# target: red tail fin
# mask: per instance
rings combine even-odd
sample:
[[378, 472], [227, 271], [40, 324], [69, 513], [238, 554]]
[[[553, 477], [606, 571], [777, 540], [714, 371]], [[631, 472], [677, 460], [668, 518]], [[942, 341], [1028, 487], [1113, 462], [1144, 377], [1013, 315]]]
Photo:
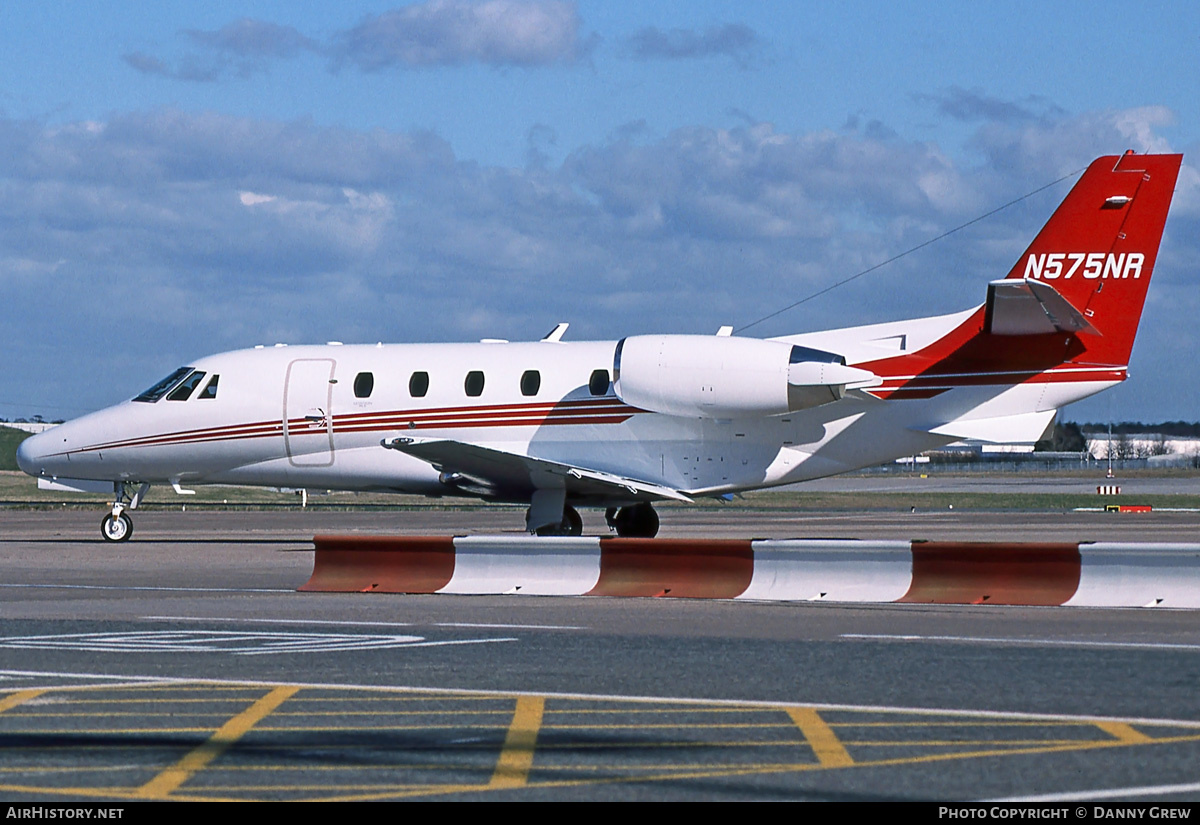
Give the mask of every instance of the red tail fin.
[[1138, 155], [1128, 152], [1121, 156], [1101, 157], [1092, 163], [1006, 278], [1028, 278], [1048, 283], [1088, 320], [1101, 335], [1083, 335], [1080, 340], [1086, 350], [1073, 358], [1074, 362], [1127, 366], [1183, 155]]

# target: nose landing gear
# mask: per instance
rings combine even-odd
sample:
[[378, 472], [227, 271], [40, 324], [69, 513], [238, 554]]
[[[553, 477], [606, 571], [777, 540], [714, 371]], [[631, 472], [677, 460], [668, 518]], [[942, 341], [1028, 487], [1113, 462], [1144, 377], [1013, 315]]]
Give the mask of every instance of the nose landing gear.
[[129, 540], [133, 531], [132, 519], [124, 512], [105, 515], [101, 523], [101, 534], [105, 541], [118, 542]]
[[127, 482], [114, 482], [114, 494], [115, 498], [111, 513], [105, 516], [101, 522], [101, 536], [105, 541], [114, 542], [120, 542], [128, 540], [132, 536], [133, 530], [132, 518], [124, 511], [136, 509], [150, 487], [148, 483], [141, 484], [134, 492], [130, 492], [133, 485]]

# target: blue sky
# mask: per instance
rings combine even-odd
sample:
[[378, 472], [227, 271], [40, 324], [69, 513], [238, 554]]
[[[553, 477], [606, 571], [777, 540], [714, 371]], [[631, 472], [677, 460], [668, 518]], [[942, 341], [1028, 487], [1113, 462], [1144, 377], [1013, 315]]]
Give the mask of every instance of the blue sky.
[[[1193, 163], [1200, 145], [1200, 5], [1075, 3], [662, 3], [434, 0], [420, 3], [0, 4], [0, 284], [8, 311], [0, 319], [8, 357], [0, 378], [0, 416], [70, 417], [129, 397], [178, 365], [210, 352], [274, 342], [453, 340], [538, 337], [560, 320], [571, 321], [570, 338], [613, 337], [642, 332], [710, 332], [722, 324], [743, 325], [1086, 165], [1094, 156], [1130, 149], [1184, 151], [1185, 163], [1131, 370], [1125, 385], [1066, 411], [1080, 420], [1200, 418], [1194, 318], [1200, 316], [1200, 178]], [[1070, 180], [979, 224], [753, 329], [771, 335], [955, 311], [982, 301], [987, 280], [1002, 276], [1069, 188]]]

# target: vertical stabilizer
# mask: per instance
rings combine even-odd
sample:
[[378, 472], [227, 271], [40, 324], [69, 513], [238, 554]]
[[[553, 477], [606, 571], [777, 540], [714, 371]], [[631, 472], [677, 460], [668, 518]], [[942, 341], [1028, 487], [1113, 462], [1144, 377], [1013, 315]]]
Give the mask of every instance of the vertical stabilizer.
[[1149, 284], [1183, 155], [1139, 155], [1129, 152], [1121, 156], [1102, 157], [1093, 162], [1010, 272], [1006, 279], [1027, 279], [1048, 284], [1085, 318], [1099, 335], [1083, 335], [1084, 351], [1073, 358], [1074, 362], [1127, 366]]

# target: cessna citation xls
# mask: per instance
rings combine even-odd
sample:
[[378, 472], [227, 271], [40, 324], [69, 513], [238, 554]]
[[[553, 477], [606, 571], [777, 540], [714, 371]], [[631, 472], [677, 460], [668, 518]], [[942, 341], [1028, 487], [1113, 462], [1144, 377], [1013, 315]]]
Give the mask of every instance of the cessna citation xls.
[[527, 528], [541, 534], [580, 534], [579, 505], [606, 508], [607, 524], [622, 536], [654, 537], [658, 529], [655, 501], [714, 497], [842, 473], [962, 440], [1033, 442], [1050, 426], [1058, 409], [1123, 381], [1183, 156], [1124, 154], [1095, 160], [1005, 278], [989, 282], [984, 305], [952, 315], [763, 339], [732, 336], [728, 327], [714, 335], [642, 335], [606, 342], [564, 342], [564, 323], [537, 343], [280, 346], [213, 355], [180, 368], [135, 398], [27, 438], [18, 449], [18, 465], [48, 489], [114, 490], [114, 504], [101, 525], [104, 539], [120, 542], [132, 534], [130, 516], [151, 484], [213, 484], [399, 492], [528, 503]]

